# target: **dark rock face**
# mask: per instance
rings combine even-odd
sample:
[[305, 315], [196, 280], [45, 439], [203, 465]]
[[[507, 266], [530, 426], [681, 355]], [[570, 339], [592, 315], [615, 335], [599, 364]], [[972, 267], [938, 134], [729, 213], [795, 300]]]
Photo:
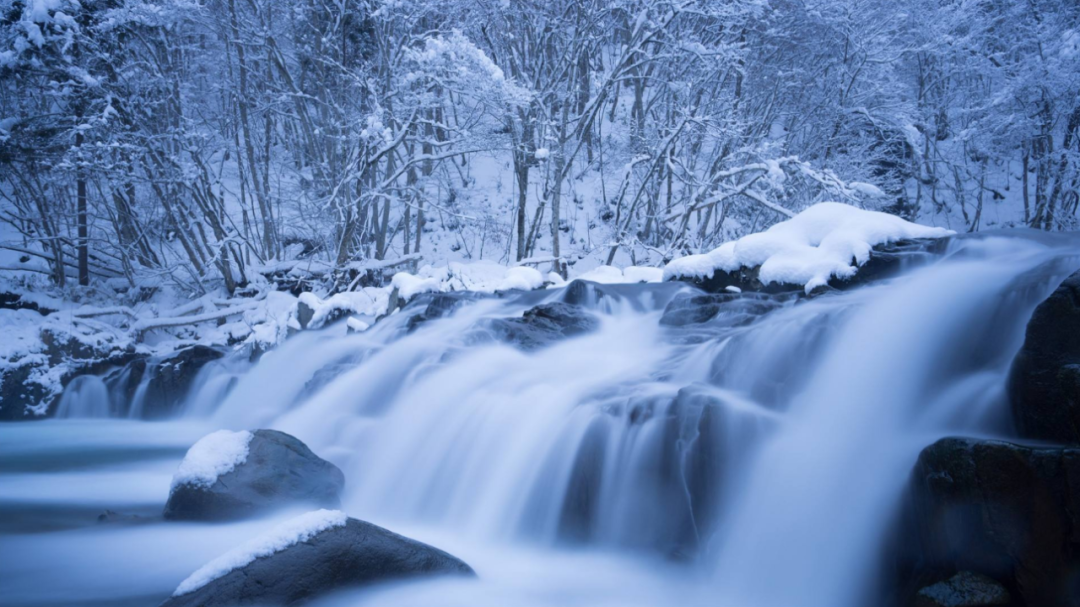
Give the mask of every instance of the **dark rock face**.
[[923, 588], [916, 596], [915, 607], [984, 607], [1010, 604], [1011, 597], [1007, 590], [997, 582], [987, 577], [964, 571], [945, 581]]
[[786, 302], [798, 298], [800, 293], [785, 295], [769, 295], [757, 293], [728, 293], [703, 294], [678, 296], [668, 304], [660, 321], [661, 325], [678, 327], [708, 322], [724, 312], [723, 319], [725, 326], [740, 326], [748, 324], [764, 314], [780, 307]]
[[589, 307], [595, 307], [598, 302], [606, 298], [617, 298], [603, 285], [581, 280], [573, 280], [564, 290], [562, 298], [563, 302], [567, 304]]
[[1028, 325], [1024, 344], [1014, 361], [1009, 380], [1009, 392], [1014, 420], [1020, 435], [1028, 438], [1080, 445], [1080, 271], [1067, 278], [1043, 303], [1036, 308]]
[[559, 340], [587, 333], [596, 329], [599, 323], [595, 317], [581, 307], [560, 302], [538, 305], [525, 312], [522, 318], [497, 319], [489, 323], [488, 327], [498, 337], [510, 342], [527, 351], [541, 348]]
[[913, 473], [912, 498], [908, 521], [917, 540], [914, 577], [943, 579], [957, 571], [975, 572], [998, 580], [1027, 607], [1080, 607], [1080, 448], [1030, 448], [1003, 442], [948, 438], [939, 441], [923, 451]]
[[222, 358], [224, 353], [216, 349], [200, 345], [196, 345], [178, 352], [158, 363], [152, 370], [146, 389], [143, 417], [147, 419], [160, 419], [176, 414], [180, 405], [190, 389], [199, 371], [208, 363]]
[[298, 323], [302, 329], [306, 329], [314, 316], [315, 311], [302, 300], [297, 303], [297, 319]]
[[[0, 372], [0, 421], [27, 421], [44, 419], [55, 414], [62, 392], [55, 393], [39, 381], [44, 378], [49, 367], [44, 361], [24, 358]], [[98, 375], [126, 365], [133, 365], [140, 361], [133, 352], [116, 350], [110, 353], [104, 358], [81, 360], [67, 359], [71, 366], [60, 379], [60, 385], [66, 388], [70, 382], [81, 375]], [[36, 414], [29, 407], [40, 407]]]
[[803, 286], [784, 283], [762, 283], [758, 276], [760, 268], [756, 267], [750, 268], [744, 267], [730, 272], [719, 269], [715, 270], [712, 276], [707, 278], [696, 277], [678, 278], [708, 293], [723, 293], [729, 288], [736, 288], [742, 291], [773, 294], [780, 293], [800, 292], [804, 290]]
[[473, 570], [461, 560], [436, 548], [396, 534], [372, 524], [349, 518], [345, 525], [328, 529], [303, 542], [295, 544], [279, 552], [260, 558], [213, 581], [195, 591], [168, 599], [161, 607], [221, 607], [237, 605], [294, 605], [303, 603], [333, 591], [409, 577], [443, 575], [475, 576]]
[[11, 292], [0, 292], [0, 309], [9, 309], [13, 310], [26, 309], [36, 311], [43, 315], [47, 315], [56, 311], [42, 306], [35, 302], [23, 299], [22, 294]]
[[58, 365], [66, 361], [91, 361], [107, 357], [113, 353], [111, 349], [99, 349], [91, 345], [71, 334], [49, 328], [43, 328], [39, 334], [44, 347], [44, 351], [51, 365]]
[[407, 307], [415, 307], [423, 306], [423, 310], [410, 317], [406, 325], [406, 330], [411, 333], [428, 322], [448, 316], [457, 309], [465, 302], [479, 299], [479, 295], [469, 292], [452, 292], [446, 293], [424, 294], [417, 296]]
[[909, 265], [944, 254], [952, 238], [940, 238], [904, 240], [874, 247], [870, 257], [851, 278], [844, 280], [831, 279], [829, 286], [841, 290], [846, 290], [880, 280], [897, 276]]
[[50, 395], [43, 385], [30, 380], [32, 376], [41, 366], [25, 360], [24, 364], [16, 364], [4, 370], [0, 375], [0, 421], [19, 421], [37, 419], [29, 413], [27, 407], [34, 406]]
[[237, 519], [271, 511], [294, 504], [309, 504], [315, 506], [336, 507], [340, 502], [340, 494], [344, 484], [344, 476], [340, 469], [315, 455], [304, 443], [285, 433], [266, 429], [253, 432], [246, 461], [220, 477], [209, 489], [186, 484], [173, 488], [163, 512], [166, 519], [183, 520], [222, 520]]

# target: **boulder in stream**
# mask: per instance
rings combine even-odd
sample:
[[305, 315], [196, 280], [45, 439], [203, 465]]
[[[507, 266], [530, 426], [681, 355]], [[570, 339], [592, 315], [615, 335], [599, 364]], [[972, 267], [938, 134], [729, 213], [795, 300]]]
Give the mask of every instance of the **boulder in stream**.
[[724, 327], [735, 327], [750, 324], [765, 314], [780, 307], [796, 298], [799, 294], [775, 295], [756, 293], [724, 292], [726, 293], [688, 294], [676, 296], [666, 307], [660, 321], [661, 325], [679, 327], [704, 323], [715, 319]]
[[599, 321], [583, 307], [560, 302], [554, 302], [536, 306], [526, 311], [521, 318], [496, 319], [489, 324], [490, 329], [499, 337], [527, 351], [541, 348], [563, 339], [591, 332], [599, 326]]
[[305, 602], [334, 591], [409, 577], [444, 575], [475, 576], [473, 570], [461, 560], [443, 551], [369, 523], [350, 518], [340, 511], [318, 510], [297, 517], [215, 559], [184, 580], [162, 607], [223, 607], [237, 605], [293, 605]]
[[1024, 344], [1014, 361], [1009, 380], [1009, 392], [1014, 420], [1021, 437], [1071, 444], [1080, 444], [1080, 271], [1068, 278], [1043, 302], [1036, 308], [1028, 324]]
[[1027, 607], [1080, 607], [1080, 448], [1033, 448], [1000, 441], [946, 438], [923, 450], [913, 473], [911, 511], [906, 514], [918, 547], [913, 562], [919, 563], [913, 577], [944, 579], [957, 571], [970, 571], [999, 581]]
[[344, 476], [340, 469], [315, 455], [305, 444], [292, 436], [278, 431], [265, 429], [252, 432], [218, 431], [203, 438], [190, 449], [174, 476], [171, 491], [163, 513], [166, 519], [181, 520], [226, 520], [243, 518], [298, 504], [335, 507], [340, 503], [340, 494], [344, 484]]
[[921, 589], [916, 596], [915, 607], [984, 607], [1010, 605], [1011, 595], [1002, 585], [988, 577], [964, 571], [946, 580]]

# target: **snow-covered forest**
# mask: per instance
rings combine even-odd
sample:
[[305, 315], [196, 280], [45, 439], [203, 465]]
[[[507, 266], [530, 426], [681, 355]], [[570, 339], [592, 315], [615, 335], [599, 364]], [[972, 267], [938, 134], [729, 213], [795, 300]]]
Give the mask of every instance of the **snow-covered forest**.
[[61, 284], [107, 281], [119, 287], [172, 283], [193, 294], [241, 288], [258, 275], [303, 258], [330, 290], [342, 290], [371, 262], [485, 260], [574, 274], [599, 265], [656, 265], [768, 226], [820, 200], [836, 200], [963, 232], [1017, 226], [1059, 231], [1077, 226], [1080, 177], [1080, 5], [1070, 0], [770, 0], [302, 0], [7, 0], [0, 10], [0, 270], [29, 270]]

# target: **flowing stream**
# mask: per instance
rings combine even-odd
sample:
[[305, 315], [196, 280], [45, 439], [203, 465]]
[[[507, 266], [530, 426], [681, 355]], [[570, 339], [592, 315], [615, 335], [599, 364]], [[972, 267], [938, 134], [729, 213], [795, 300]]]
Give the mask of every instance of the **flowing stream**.
[[[141, 407], [97, 377], [72, 381], [53, 421], [0, 425], [0, 605], [153, 605], [165, 598], [190, 571], [282, 518], [227, 524], [166, 523], [158, 519], [174, 469], [190, 443], [216, 429], [274, 428], [293, 434], [346, 472], [345, 512], [441, 547], [471, 564], [480, 577], [391, 584], [327, 598], [323, 605], [710, 605], [740, 607], [855, 607], [871, 603], [880, 585], [883, 554], [911, 467], [922, 448], [946, 435], [1010, 436], [1004, 381], [1031, 312], [1080, 262], [1078, 241], [1019, 232], [955, 239], [941, 257], [914, 256], [900, 277], [810, 299], [733, 297], [711, 321], [680, 326], [660, 321], [668, 304], [692, 290], [677, 284], [576, 287], [465, 301], [449, 315], [410, 327], [411, 307], [356, 335], [339, 325], [297, 335], [253, 364], [238, 355], [204, 369], [178, 418], [153, 422], [136, 420]], [[567, 299], [584, 306], [600, 320], [597, 330], [526, 351], [496, 337], [492, 320], [518, 317], [537, 304]], [[144, 522], [96, 524], [105, 509], [149, 517]]]

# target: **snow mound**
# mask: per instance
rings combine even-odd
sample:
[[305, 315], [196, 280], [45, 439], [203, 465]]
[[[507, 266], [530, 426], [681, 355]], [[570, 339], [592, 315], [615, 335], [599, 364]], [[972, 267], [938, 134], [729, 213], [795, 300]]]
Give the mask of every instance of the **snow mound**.
[[540, 288], [545, 282], [544, 274], [534, 268], [521, 266], [509, 267], [490, 262], [459, 263], [452, 262], [444, 266], [423, 266], [416, 274], [398, 273], [393, 277], [392, 286], [398, 289], [399, 296], [407, 300], [421, 293], [432, 292], [467, 291], [490, 293], [515, 289], [528, 290]]
[[343, 311], [362, 316], [376, 317], [385, 313], [389, 300], [389, 290], [384, 288], [370, 287], [365, 287], [357, 291], [343, 292], [335, 294], [324, 300], [309, 292], [302, 293], [298, 299], [315, 312], [308, 324], [308, 328], [320, 328], [336, 311]]
[[173, 477], [171, 488], [175, 488], [182, 485], [188, 485], [207, 488], [213, 485], [220, 476], [229, 472], [246, 461], [253, 434], [247, 431], [236, 432], [225, 430], [220, 430], [207, 435], [195, 443], [188, 451]]
[[176, 597], [190, 593], [221, 577], [262, 557], [266, 557], [312, 538], [324, 531], [346, 525], [347, 517], [342, 511], [321, 509], [297, 516], [275, 527], [266, 533], [240, 545], [206, 564], [180, 583], [172, 596]]
[[814, 205], [788, 220], [774, 225], [767, 230], [728, 242], [709, 253], [689, 256], [671, 261], [664, 270], [664, 280], [683, 277], [710, 278], [717, 269], [730, 272], [743, 267], [760, 267], [758, 278], [764, 283], [803, 284], [807, 293], [825, 284], [833, 277], [844, 279], [851, 278], [870, 257], [872, 247], [906, 239], [937, 238], [955, 234], [951, 230], [912, 223], [887, 213], [864, 210], [846, 204], [827, 202]]

